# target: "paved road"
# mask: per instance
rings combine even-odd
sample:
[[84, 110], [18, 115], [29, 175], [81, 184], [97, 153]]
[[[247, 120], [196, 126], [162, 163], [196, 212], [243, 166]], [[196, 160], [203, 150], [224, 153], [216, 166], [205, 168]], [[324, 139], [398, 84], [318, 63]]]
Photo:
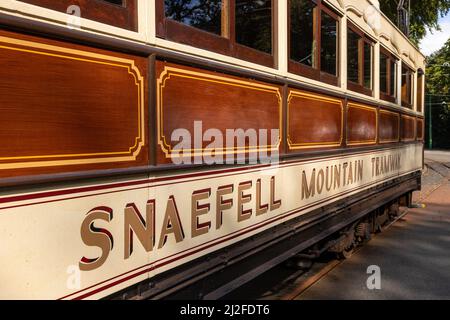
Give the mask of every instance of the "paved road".
[[442, 162], [440, 163], [450, 164], [450, 152], [446, 151], [437, 151], [431, 150], [433, 151], [426, 150], [425, 153], [425, 159], [429, 161]]
[[[425, 204], [425, 208], [412, 209], [404, 219], [396, 223], [382, 234], [375, 237], [358, 252], [301, 295], [298, 299], [450, 299], [450, 153], [440, 152], [426, 152], [426, 168], [423, 178], [423, 190], [414, 194], [414, 201]], [[381, 271], [381, 290], [369, 290], [366, 283], [369, 276], [366, 269], [372, 265], [379, 266]]]

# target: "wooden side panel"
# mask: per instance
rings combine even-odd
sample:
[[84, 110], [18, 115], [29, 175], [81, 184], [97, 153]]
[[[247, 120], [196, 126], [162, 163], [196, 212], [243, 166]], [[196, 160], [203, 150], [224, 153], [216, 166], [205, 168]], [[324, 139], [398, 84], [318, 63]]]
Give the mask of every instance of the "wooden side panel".
[[338, 99], [302, 91], [290, 90], [288, 98], [287, 141], [290, 152], [305, 149], [341, 147], [343, 140], [344, 116], [343, 101]]
[[50, 9], [65, 13], [66, 13], [70, 5], [77, 5], [80, 9], [81, 17], [129, 30], [137, 31], [137, 0], [130, 0], [122, 1], [123, 5], [117, 4], [114, 1], [96, 0], [18, 0], [20, 1], [44, 7]]
[[417, 127], [417, 140], [422, 141], [424, 141], [424, 119], [422, 118], [417, 118], [416, 129]]
[[407, 115], [403, 115], [401, 116], [402, 126], [402, 133], [401, 137], [402, 141], [406, 142], [413, 141], [416, 139], [416, 118], [412, 116]]
[[400, 117], [399, 113], [381, 109], [380, 111], [379, 124], [379, 140], [381, 144], [399, 142], [400, 136]]
[[99, 169], [123, 168], [148, 164], [148, 143], [147, 72], [148, 64], [147, 59], [98, 50], [93, 50], [83, 46], [79, 46], [6, 32], [0, 32], [0, 132], [0, 177], [14, 177], [25, 175], [72, 172]]
[[[164, 62], [156, 61], [157, 81], [157, 99], [158, 143], [157, 160], [159, 164], [181, 163], [188, 164], [194, 157], [217, 156], [213, 159], [217, 163], [226, 158], [240, 155], [248, 156], [250, 152], [261, 152], [269, 154], [281, 151], [282, 129], [282, 88], [278, 86], [250, 80]], [[237, 136], [244, 137], [245, 142], [239, 141]], [[230, 132], [237, 133], [235, 138]], [[201, 164], [206, 162], [201, 158]], [[188, 136], [182, 134], [187, 132]]]
[[378, 123], [377, 108], [351, 102], [347, 103], [347, 145], [352, 146], [375, 144], [377, 143], [377, 133]]

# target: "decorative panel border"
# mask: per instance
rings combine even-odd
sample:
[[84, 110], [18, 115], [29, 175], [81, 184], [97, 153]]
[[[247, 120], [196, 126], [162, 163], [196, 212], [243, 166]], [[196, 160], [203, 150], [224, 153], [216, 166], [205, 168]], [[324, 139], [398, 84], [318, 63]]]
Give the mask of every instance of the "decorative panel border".
[[[220, 99], [226, 99], [232, 90], [241, 90], [245, 93], [239, 97], [242, 101], [258, 97], [262, 101], [273, 98], [273, 112], [270, 117], [279, 117], [274, 122], [277, 128], [271, 128], [261, 119], [237, 119], [236, 115], [228, 114], [222, 112], [222, 116], [228, 116], [230, 119], [222, 119], [222, 125], [227, 125], [227, 129], [246, 129], [241, 127], [241, 120], [253, 122], [261, 127], [255, 129], [279, 130], [278, 140], [266, 144], [250, 145], [243, 147], [235, 146], [231, 147], [225, 146], [221, 149], [195, 146], [189, 149], [183, 149], [182, 158], [202, 156], [206, 153], [213, 153], [217, 155], [232, 155], [247, 154], [253, 152], [279, 152], [282, 141], [283, 103], [281, 87], [260, 82], [252, 81], [246, 79], [184, 66], [157, 61], [156, 107], [157, 119], [157, 136], [158, 144], [165, 159], [179, 158], [180, 154], [174, 152], [174, 148], [167, 134], [171, 134], [165, 126], [165, 122], [170, 121], [174, 122], [175, 113], [190, 111], [197, 106], [189, 104], [195, 100], [193, 90], [195, 86], [204, 87], [204, 91], [217, 90], [218, 86], [223, 86], [221, 97], [216, 97], [216, 102], [212, 99], [207, 101], [209, 111], [195, 113], [195, 118], [199, 121], [203, 120], [209, 122], [217, 123], [219, 119], [212, 119], [210, 113], [212, 109], [216, 113], [215, 118], [219, 118], [219, 110], [216, 105]], [[168, 115], [168, 91], [171, 85], [175, 86], [175, 81], [188, 81], [191, 88], [186, 88], [192, 97], [193, 101], [184, 100], [177, 105], [172, 107], [172, 113]], [[255, 114], [264, 111], [257, 104], [249, 105], [241, 110]], [[182, 121], [181, 125], [192, 125]], [[224, 105], [230, 103], [222, 101]]]
[[[352, 102], [347, 103], [347, 145], [351, 146], [368, 145], [372, 145], [377, 143], [378, 127], [378, 113], [376, 108]], [[361, 131], [368, 132], [371, 128], [374, 134], [371, 137], [364, 139], [363, 135], [361, 135]], [[360, 116], [365, 113], [363, 117], [362, 122], [360, 118], [355, 119], [356, 123], [352, 122], [353, 118], [352, 117], [352, 112], [357, 112]], [[351, 135], [360, 136], [355, 139], [348, 138]], [[372, 115], [374, 123], [371, 123], [369, 119]], [[352, 133], [352, 129], [356, 129], [357, 133]]]
[[417, 118], [416, 129], [417, 127], [417, 140], [420, 141], [424, 141], [424, 119], [422, 118]]
[[[399, 113], [381, 109], [380, 111], [379, 136], [379, 142], [382, 144], [392, 143], [399, 142], [400, 138], [400, 115]], [[386, 117], [391, 117], [396, 123], [396, 134], [395, 138], [384, 138], [381, 132], [382, 129], [385, 124], [383, 119]]]
[[[287, 144], [290, 150], [296, 150], [325, 148], [329, 147], [330, 148], [339, 147], [342, 145], [344, 133], [344, 106], [343, 101], [339, 99], [307, 92], [294, 90], [290, 90], [287, 101]], [[327, 112], [327, 108], [337, 108], [340, 115], [336, 122], [337, 122], [339, 126], [336, 139], [325, 140], [321, 141], [305, 141], [299, 142], [292, 132], [294, 125], [292, 122], [292, 117], [293, 101], [298, 98], [316, 102], [321, 104], [321, 106], [325, 106], [322, 110], [317, 109], [313, 111], [318, 115], [321, 113]], [[305, 131], [307, 129], [300, 124]], [[318, 118], [314, 118], [319, 122]], [[321, 125], [327, 125], [326, 123]]]
[[415, 141], [416, 139], [416, 119], [414, 116], [404, 115], [404, 113], [401, 117], [402, 121], [402, 136], [401, 138], [403, 142], [408, 142]]
[[[3, 129], [8, 124], [17, 124], [18, 132], [5, 131], [1, 142], [0, 155], [0, 176], [15, 176], [29, 174], [57, 173], [93, 169], [107, 169], [116, 167], [120, 163], [133, 163], [138, 166], [147, 163], [147, 152], [142, 151], [148, 149], [146, 139], [147, 135], [146, 82], [133, 56], [119, 54], [115, 55], [99, 50], [83, 50], [84, 47], [27, 36], [16, 37], [14, 33], [2, 32], [0, 36], [0, 60], [11, 65], [5, 66], [1, 89], [11, 97], [17, 95], [18, 99], [9, 98], [10, 104], [3, 103], [2, 110]], [[78, 73], [81, 66], [94, 74], [98, 73], [109, 82], [102, 85], [105, 90], [115, 85], [111, 82], [129, 83], [130, 92], [126, 92], [130, 105], [122, 107], [120, 112], [125, 113], [136, 119], [136, 123], [122, 132], [109, 132], [106, 124], [118, 106], [108, 104], [107, 96], [115, 92], [96, 93], [96, 98], [88, 95], [94, 92], [82, 92], [75, 100], [72, 96], [64, 97], [59, 92], [62, 87], [69, 88], [68, 92], [72, 92], [75, 87], [89, 91], [95, 83], [82, 83], [68, 73], [76, 69]], [[73, 103], [78, 99], [85, 104], [105, 96], [101, 109], [94, 105], [87, 105], [95, 111], [83, 109], [78, 113], [72, 104], [69, 108], [67, 102]], [[42, 83], [33, 82], [38, 89], [31, 90], [18, 84], [20, 77], [40, 77]], [[35, 128], [40, 126], [52, 133], [57, 132], [57, 136], [33, 136], [32, 141], [27, 141], [24, 136], [29, 137]], [[24, 74], [14, 79], [5, 76], [14, 68], [22, 68], [22, 61], [17, 60], [19, 56], [26, 56], [30, 60], [23, 62]], [[85, 124], [95, 132], [95, 122], [101, 125], [96, 129], [100, 136], [107, 137], [109, 141], [102, 141], [94, 135], [87, 141], [86, 133], [82, 131]], [[38, 105], [23, 106], [24, 102], [19, 95], [24, 92], [30, 94]], [[51, 115], [46, 118], [46, 123], [37, 122], [33, 115], [38, 115], [44, 112]], [[22, 110], [27, 119], [27, 123], [17, 119], [18, 110]], [[64, 144], [51, 146], [51, 142], [59, 140]], [[140, 58], [139, 65], [147, 64], [147, 59]], [[65, 141], [81, 141], [68, 145]], [[42, 65], [36, 65], [35, 61], [43, 61]], [[125, 141], [130, 141], [130, 145], [124, 145]], [[62, 126], [66, 124], [72, 131]], [[115, 124], [119, 125], [116, 115]], [[100, 115], [98, 119], [91, 118]], [[91, 74], [90, 79], [96, 77]], [[119, 137], [123, 143], [118, 142]]]

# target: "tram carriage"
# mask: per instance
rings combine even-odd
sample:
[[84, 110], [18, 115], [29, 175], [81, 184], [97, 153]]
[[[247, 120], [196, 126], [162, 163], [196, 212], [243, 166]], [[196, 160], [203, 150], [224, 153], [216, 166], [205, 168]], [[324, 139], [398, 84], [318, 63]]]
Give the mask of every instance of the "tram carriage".
[[326, 250], [346, 256], [358, 242], [363, 242], [398, 210], [398, 204], [410, 205], [412, 191], [420, 190], [424, 140], [424, 81], [425, 57], [379, 10], [378, 0], [194, 0], [190, 1], [162, 0], [1, 0], [0, 5], [0, 237], [0, 298], [5, 299], [153, 299], [173, 297], [216, 299], [302, 251], [313, 257]]

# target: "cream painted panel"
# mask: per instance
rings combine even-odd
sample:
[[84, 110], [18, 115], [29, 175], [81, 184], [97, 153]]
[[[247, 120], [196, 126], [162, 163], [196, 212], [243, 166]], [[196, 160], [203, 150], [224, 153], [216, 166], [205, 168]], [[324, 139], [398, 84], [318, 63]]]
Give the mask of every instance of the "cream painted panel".
[[[412, 144], [400, 148], [321, 160], [285, 163], [278, 167], [248, 167], [240, 171], [213, 173], [200, 172], [186, 176], [157, 176], [158, 180], [141, 179], [129, 181], [128, 185], [99, 185], [100, 190], [81, 191], [72, 189], [69, 194], [52, 195], [42, 195], [38, 198], [18, 200], [5, 197], [0, 198], [0, 243], [8, 245], [0, 245], [0, 260], [2, 264], [0, 275], [0, 298], [48, 299], [99, 298], [206, 254], [224, 247], [281, 223], [337, 200], [351, 195], [378, 184], [422, 168], [422, 144]], [[108, 230], [114, 239], [114, 245], [103, 265], [92, 271], [81, 271], [81, 287], [77, 290], [66, 285], [71, 278], [67, 268], [78, 266], [81, 257], [94, 258], [102, 254], [98, 247], [85, 245], [82, 240], [80, 229], [87, 213], [98, 207], [110, 207], [113, 211], [113, 219], [109, 222], [97, 220], [93, 226]], [[155, 200], [155, 247], [147, 253], [135, 235], [131, 258], [125, 259], [124, 212], [127, 205], [133, 204], [145, 218], [146, 203], [150, 200]], [[174, 197], [184, 236], [177, 243], [173, 234], [169, 234], [165, 243], [159, 249], [159, 241], [168, 201]], [[207, 233], [194, 237], [192, 233], [192, 196], [194, 191], [210, 189], [212, 194], [198, 204], [203, 205], [209, 204], [209, 211], [199, 218], [199, 223], [212, 223]], [[228, 198], [233, 199], [233, 207], [223, 212], [223, 225], [216, 229], [216, 210], [217, 188], [233, 184], [234, 190]], [[251, 181], [252, 187], [244, 193], [251, 195], [251, 202], [244, 204], [244, 209], [252, 209], [252, 215], [246, 220], [238, 222], [238, 184]], [[281, 206], [259, 216], [255, 216], [256, 202], [257, 179], [261, 179], [261, 204], [270, 203], [271, 190], [275, 200], [281, 199]], [[274, 190], [269, 181], [274, 177]]]

